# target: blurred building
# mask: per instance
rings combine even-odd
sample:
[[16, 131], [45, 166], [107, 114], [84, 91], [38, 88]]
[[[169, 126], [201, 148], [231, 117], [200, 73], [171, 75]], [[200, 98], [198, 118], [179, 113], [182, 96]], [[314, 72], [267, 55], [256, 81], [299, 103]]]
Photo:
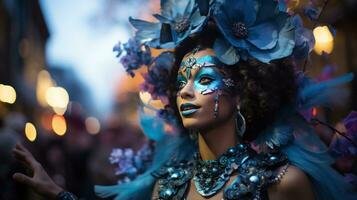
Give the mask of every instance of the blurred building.
[[[331, 60], [339, 66], [337, 67], [341, 67], [340, 73], [352, 72], [357, 76], [357, 9], [357, 0], [329, 0], [325, 7], [325, 11], [321, 15], [322, 21], [331, 24], [336, 30], [336, 34], [334, 51], [331, 55]], [[349, 109], [357, 110], [357, 78], [355, 78], [351, 84], [350, 89], [351, 92], [349, 101], [346, 109], [351, 110]]]
[[[20, 110], [30, 117], [35, 109], [37, 104], [35, 91], [38, 72], [46, 67], [45, 47], [49, 34], [48, 28], [45, 22], [38, 0], [0, 0], [0, 83], [11, 85], [16, 91], [17, 96], [16, 101], [11, 109]], [[0, 117], [2, 117], [5, 113], [3, 105], [0, 105]]]
[[49, 34], [38, 0], [0, 0], [0, 84], [1, 84], [13, 89], [11, 95], [3, 91], [1, 96], [7, 98], [11, 97], [14, 102], [8, 103], [0, 102], [0, 121], [4, 121], [0, 126], [1, 155], [0, 168], [0, 199], [26, 199], [27, 189], [22, 185], [16, 183], [10, 179], [13, 173], [23, 170], [22, 166], [12, 160], [11, 150], [18, 136], [23, 137], [24, 123], [26, 119], [32, 121], [35, 117], [40, 109], [36, 100], [36, 85], [38, 72], [46, 67], [45, 47]]

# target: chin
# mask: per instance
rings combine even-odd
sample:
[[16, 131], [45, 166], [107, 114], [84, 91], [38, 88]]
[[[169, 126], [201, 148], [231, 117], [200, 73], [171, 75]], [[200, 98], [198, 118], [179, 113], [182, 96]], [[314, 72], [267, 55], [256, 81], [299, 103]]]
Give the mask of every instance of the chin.
[[205, 123], [204, 124], [202, 120], [195, 118], [185, 118], [183, 119], [182, 120], [183, 126], [187, 129], [203, 129], [209, 125]]

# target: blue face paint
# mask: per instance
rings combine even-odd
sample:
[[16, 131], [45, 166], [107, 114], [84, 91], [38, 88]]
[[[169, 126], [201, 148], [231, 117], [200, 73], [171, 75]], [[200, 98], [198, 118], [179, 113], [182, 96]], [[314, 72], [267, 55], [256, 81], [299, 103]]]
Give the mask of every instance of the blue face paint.
[[220, 73], [216, 71], [211, 67], [203, 67], [196, 75], [194, 81], [194, 86], [196, 90], [205, 95], [210, 94], [214, 92], [219, 89], [223, 89], [224, 88], [224, 84], [222, 80], [224, 76]]
[[[223, 80], [224, 76], [219, 72], [218, 72], [211, 67], [203, 67], [199, 69], [197, 70], [199, 70], [193, 78], [194, 78], [193, 82], [195, 90], [204, 95], [210, 94], [218, 90], [223, 90], [226, 86]], [[188, 81], [186, 77], [181, 74], [179, 74], [177, 80], [177, 88], [179, 92], [185, 85], [186, 85]]]
[[180, 64], [180, 69], [181, 69], [186, 73], [186, 77], [189, 79], [191, 75], [191, 70], [192, 70], [203, 67], [204, 66], [223, 66], [223, 65], [215, 56], [207, 55], [199, 58], [193, 57], [194, 53], [191, 55], [184, 61]]
[[181, 74], [179, 74], [177, 78], [177, 82], [176, 87], [178, 91], [182, 89], [187, 83], [187, 79]]

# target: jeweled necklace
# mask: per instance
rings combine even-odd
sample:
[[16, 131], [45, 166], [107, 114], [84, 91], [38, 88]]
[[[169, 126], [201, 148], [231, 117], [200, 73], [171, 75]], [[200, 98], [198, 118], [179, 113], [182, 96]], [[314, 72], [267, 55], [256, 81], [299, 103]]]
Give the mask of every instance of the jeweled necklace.
[[230, 177], [251, 155], [253, 150], [249, 146], [249, 144], [239, 144], [236, 146], [228, 149], [228, 151], [222, 155], [216, 160], [202, 160], [198, 152], [195, 156], [196, 163], [195, 161], [195, 171], [193, 179], [195, 185], [198, 193], [204, 197], [208, 197], [213, 195], [217, 193], [226, 183], [230, 178]]

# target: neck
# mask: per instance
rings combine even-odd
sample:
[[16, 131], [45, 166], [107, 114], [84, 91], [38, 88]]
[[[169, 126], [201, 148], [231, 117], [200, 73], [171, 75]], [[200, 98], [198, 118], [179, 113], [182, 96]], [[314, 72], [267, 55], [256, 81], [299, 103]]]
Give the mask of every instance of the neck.
[[199, 134], [198, 142], [200, 155], [203, 160], [213, 160], [217, 158], [221, 155], [226, 152], [229, 147], [234, 147], [239, 142], [240, 142], [236, 134], [235, 127], [235, 121], [233, 117], [231, 119], [222, 124], [218, 126], [212, 127], [208, 130], [201, 130]]

